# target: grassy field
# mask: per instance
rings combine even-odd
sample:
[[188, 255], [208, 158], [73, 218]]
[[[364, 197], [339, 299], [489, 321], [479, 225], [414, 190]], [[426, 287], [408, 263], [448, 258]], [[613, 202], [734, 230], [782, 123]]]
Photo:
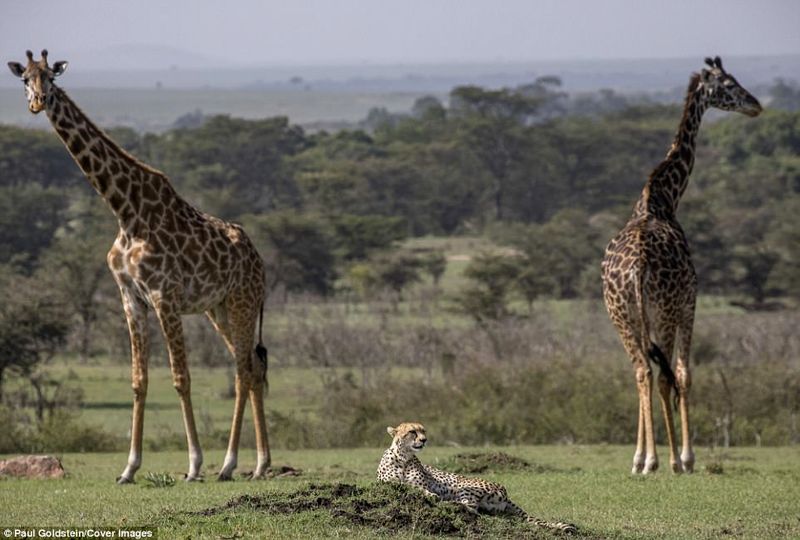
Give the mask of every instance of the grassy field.
[[[514, 500], [536, 516], [573, 522], [580, 527], [582, 537], [593, 538], [800, 538], [797, 502], [800, 498], [800, 454], [796, 449], [780, 448], [767, 449], [745, 448], [720, 453], [702, 449], [698, 451], [699, 473], [679, 477], [663, 471], [644, 479], [627, 474], [631, 448], [604, 446], [531, 446], [474, 449], [431, 447], [420, 456], [428, 463], [440, 463], [457, 452], [501, 450], [538, 465], [519, 472], [485, 472], [482, 477], [503, 483]], [[209, 481], [149, 489], [143, 479], [147, 471], [168, 472], [179, 478], [187, 462], [184, 452], [147, 453], [138, 484], [119, 487], [112, 482], [126, 460], [123, 454], [67, 454], [62, 459], [69, 476], [63, 480], [5, 480], [0, 483], [1, 525], [5, 527], [68, 526], [157, 526], [161, 538], [370, 538], [382, 535], [371, 528], [357, 526], [324, 510], [293, 513], [269, 513], [241, 504], [210, 515], [197, 515], [201, 511], [224, 504], [241, 494], [278, 498], [317, 482], [345, 482], [365, 487], [371, 484], [381, 448], [317, 451], [276, 451], [275, 465], [287, 464], [302, 470], [301, 476], [256, 482], [241, 480], [229, 483], [213, 482], [213, 474], [223, 458], [222, 451], [207, 452], [205, 469]], [[252, 451], [242, 452], [242, 471], [253, 465]], [[409, 529], [401, 538], [421, 537]], [[714, 474], [704, 470], [713, 463]]]

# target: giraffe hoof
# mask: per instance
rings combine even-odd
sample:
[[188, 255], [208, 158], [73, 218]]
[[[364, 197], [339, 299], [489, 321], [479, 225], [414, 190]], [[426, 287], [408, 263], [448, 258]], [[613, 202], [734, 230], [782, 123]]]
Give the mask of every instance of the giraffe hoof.
[[130, 479], [123, 476], [120, 476], [116, 478], [116, 484], [119, 485], [133, 484], [135, 483], [133, 479], [131, 477]]
[[646, 460], [642, 473], [643, 474], [648, 474], [656, 472], [658, 470], [659, 464], [657, 459]]
[[200, 476], [198, 475], [192, 476], [188, 475], [185, 475], [184, 480], [186, 482], [202, 482], [205, 480]]
[[217, 477], [217, 481], [220, 482], [226, 482], [233, 481], [233, 476], [229, 473], [219, 473]]
[[682, 474], [684, 471], [683, 466], [681, 462], [672, 462], [671, 465], [672, 472], [675, 474]]

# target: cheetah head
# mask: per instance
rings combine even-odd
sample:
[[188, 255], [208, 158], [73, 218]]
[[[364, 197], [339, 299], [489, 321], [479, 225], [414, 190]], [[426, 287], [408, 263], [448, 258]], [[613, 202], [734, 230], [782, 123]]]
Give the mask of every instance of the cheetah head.
[[421, 423], [406, 422], [394, 427], [387, 427], [387, 433], [393, 437], [392, 446], [400, 448], [402, 450], [409, 450], [417, 452], [423, 449], [427, 441], [425, 428]]

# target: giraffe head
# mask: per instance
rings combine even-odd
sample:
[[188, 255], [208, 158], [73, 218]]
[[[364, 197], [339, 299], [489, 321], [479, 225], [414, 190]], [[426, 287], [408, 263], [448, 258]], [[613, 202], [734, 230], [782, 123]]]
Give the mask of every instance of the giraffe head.
[[42, 50], [40, 61], [34, 61], [32, 53], [29, 49], [26, 53], [28, 61], [26, 67], [17, 62], [8, 62], [9, 70], [16, 76], [22, 79], [24, 83], [29, 110], [35, 114], [40, 112], [46, 107], [47, 99], [53, 87], [53, 82], [56, 77], [64, 73], [68, 64], [65, 60], [54, 63], [52, 67], [48, 65], [47, 56], [47, 50]]
[[762, 107], [756, 98], [740, 85], [735, 78], [724, 70], [720, 56], [713, 58], [705, 58], [708, 68], [701, 71], [700, 78], [710, 106], [723, 110], [739, 112], [752, 117], [759, 115], [762, 111]]

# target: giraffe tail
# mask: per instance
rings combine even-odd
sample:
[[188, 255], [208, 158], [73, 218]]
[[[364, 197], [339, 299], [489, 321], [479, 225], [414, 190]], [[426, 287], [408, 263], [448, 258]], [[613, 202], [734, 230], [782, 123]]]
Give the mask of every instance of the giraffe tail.
[[549, 522], [536, 517], [529, 514], [510, 500], [506, 504], [506, 512], [524, 519], [528, 523], [547, 529], [552, 530], [571, 535], [577, 533], [577, 528], [575, 525], [559, 521], [553, 522]]
[[649, 359], [657, 363], [661, 372], [666, 377], [668, 384], [675, 390], [674, 405], [676, 411], [678, 407], [679, 391], [676, 378], [669, 359], [659, 347], [650, 338], [649, 321], [646, 312], [644, 294], [644, 282], [646, 274], [646, 269], [639, 273], [639, 278], [636, 282], [635, 293], [637, 305], [639, 310], [642, 327], [642, 347], [646, 352]]
[[262, 301], [259, 318], [259, 327], [258, 342], [255, 348], [255, 352], [257, 357], [261, 363], [263, 368], [263, 378], [265, 394], [269, 394], [269, 387], [267, 375], [268, 365], [268, 349], [264, 346], [262, 336], [263, 320], [264, 302]]

